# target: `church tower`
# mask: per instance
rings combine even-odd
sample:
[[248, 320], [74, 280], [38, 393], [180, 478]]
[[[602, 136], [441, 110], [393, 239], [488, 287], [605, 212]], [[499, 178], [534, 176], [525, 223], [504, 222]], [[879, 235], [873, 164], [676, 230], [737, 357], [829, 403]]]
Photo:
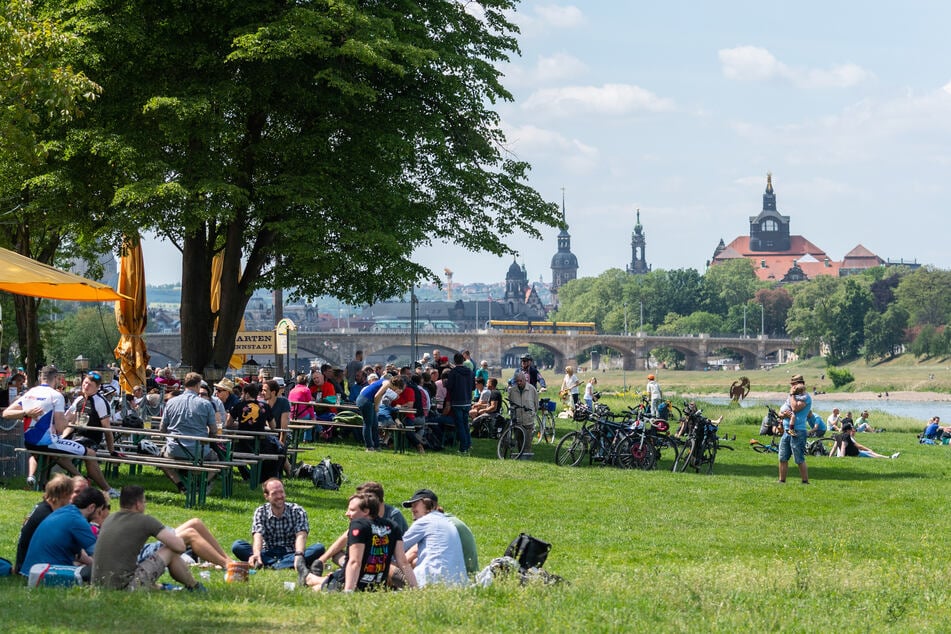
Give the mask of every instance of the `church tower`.
[[633, 274], [646, 274], [652, 269], [646, 262], [645, 248], [646, 244], [646, 238], [640, 221], [639, 212], [637, 208], [636, 224], [632, 236], [631, 244], [632, 250], [632, 258], [631, 263], [627, 268], [627, 272]]
[[757, 252], [780, 252], [787, 251], [791, 248], [790, 233], [790, 218], [777, 213], [776, 199], [771, 180], [771, 173], [768, 172], [766, 189], [763, 195], [763, 208], [759, 215], [749, 217], [750, 227], [750, 251]]
[[571, 251], [571, 239], [567, 226], [564, 193], [563, 189], [562, 214], [562, 228], [558, 236], [558, 251], [551, 259], [552, 281], [551, 288], [553, 305], [558, 306], [557, 292], [559, 288], [566, 283], [577, 278], [578, 264], [577, 258]]

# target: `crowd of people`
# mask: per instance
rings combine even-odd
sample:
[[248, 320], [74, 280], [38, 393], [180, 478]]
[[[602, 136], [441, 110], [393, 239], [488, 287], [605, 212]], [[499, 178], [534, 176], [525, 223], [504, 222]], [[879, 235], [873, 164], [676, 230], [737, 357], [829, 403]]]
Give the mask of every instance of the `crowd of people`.
[[83, 581], [102, 588], [131, 591], [154, 589], [165, 572], [188, 591], [207, 592], [205, 586], [191, 573], [194, 565], [226, 570], [239, 561], [251, 567], [294, 571], [299, 586], [319, 591], [357, 591], [437, 585], [469, 585], [470, 576], [479, 570], [475, 539], [468, 526], [440, 506], [435, 491], [421, 488], [401, 505], [410, 511], [414, 520], [410, 525], [400, 510], [384, 502], [382, 484], [366, 481], [348, 498], [345, 514], [347, 525], [329, 547], [310, 541], [311, 528], [307, 512], [301, 505], [287, 501], [283, 482], [275, 477], [263, 483], [264, 503], [253, 512], [250, 529], [251, 541], [236, 539], [229, 555], [201, 519], [193, 518], [174, 529], [146, 512], [146, 490], [134, 484], [123, 487], [118, 497], [119, 509], [113, 513], [109, 498], [82, 478], [58, 474], [47, 482], [42, 500], [34, 507], [21, 528], [13, 571], [27, 578], [35, 565], [74, 566]]

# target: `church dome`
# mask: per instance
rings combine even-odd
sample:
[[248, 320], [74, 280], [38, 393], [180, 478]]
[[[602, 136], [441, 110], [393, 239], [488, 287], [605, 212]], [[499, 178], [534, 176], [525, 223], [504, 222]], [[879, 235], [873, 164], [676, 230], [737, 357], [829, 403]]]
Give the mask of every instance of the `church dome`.
[[551, 264], [551, 269], [578, 268], [578, 259], [572, 252], [559, 252], [552, 257]]

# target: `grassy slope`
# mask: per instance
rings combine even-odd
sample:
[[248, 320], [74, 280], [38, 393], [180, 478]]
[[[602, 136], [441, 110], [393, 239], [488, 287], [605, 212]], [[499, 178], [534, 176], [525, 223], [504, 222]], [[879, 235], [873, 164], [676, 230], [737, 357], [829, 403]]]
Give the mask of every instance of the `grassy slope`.
[[[912, 425], [890, 420], [888, 433], [862, 437], [866, 444], [883, 453], [903, 451], [899, 460], [809, 458], [812, 485], [776, 484], [776, 456], [755, 454], [745, 445], [759, 427], [754, 415], [734, 408], [706, 408], [710, 416], [726, 415], [722, 430], [737, 437], [735, 452], [722, 451], [713, 476], [629, 471], [606, 468], [558, 468], [552, 463], [553, 447], [539, 448], [534, 462], [499, 462], [490, 441], [476, 441], [474, 457], [464, 459], [451, 454], [368, 454], [353, 445], [322, 445], [306, 457], [311, 463], [328, 453], [344, 465], [350, 486], [340, 492], [318, 491], [306, 482], [289, 482], [289, 498], [308, 508], [314, 538], [328, 542], [346, 526], [341, 514], [352, 485], [369, 478], [385, 483], [390, 502], [397, 502], [422, 485], [435, 489], [444, 503], [473, 527], [483, 566], [523, 530], [555, 544], [546, 567], [571, 582], [555, 588], [519, 588], [507, 582], [485, 589], [423, 591], [373, 595], [321, 595], [283, 591], [283, 581], [293, 579], [292, 572], [259, 571], [246, 585], [227, 585], [216, 574], [205, 597], [168, 593], [129, 595], [85, 589], [27, 591], [19, 580], [0, 580], [0, 607], [11, 631], [86, 631], [123, 628], [144, 632], [215, 630], [245, 631], [297, 627], [377, 631], [382, 627], [423, 631], [678, 631], [689, 629], [728, 631], [797, 630], [944, 630], [951, 597], [946, 581], [951, 567], [941, 543], [950, 530], [949, 447], [917, 445]], [[252, 509], [259, 503], [259, 494], [240, 486], [234, 500], [215, 500], [201, 511], [188, 511], [160, 475], [147, 474], [133, 479], [125, 474], [116, 484], [138, 481], [151, 490], [149, 511], [173, 526], [198, 513], [225, 544], [247, 537]], [[12, 558], [19, 524], [38, 496], [21, 490], [22, 480], [1, 491], [0, 553]], [[570, 427], [564, 420], [558, 436]]]

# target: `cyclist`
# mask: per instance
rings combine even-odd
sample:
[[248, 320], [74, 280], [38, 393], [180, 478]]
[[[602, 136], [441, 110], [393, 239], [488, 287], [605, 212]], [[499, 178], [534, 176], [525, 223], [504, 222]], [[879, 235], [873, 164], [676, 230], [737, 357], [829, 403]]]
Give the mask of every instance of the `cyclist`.
[[515, 370], [512, 378], [509, 382], [509, 386], [513, 386], [519, 374], [525, 374], [527, 377], [527, 382], [534, 387], [537, 392], [540, 388], [544, 389], [546, 385], [538, 369], [533, 362], [533, 358], [530, 354], [526, 354], [521, 357], [521, 367]]

